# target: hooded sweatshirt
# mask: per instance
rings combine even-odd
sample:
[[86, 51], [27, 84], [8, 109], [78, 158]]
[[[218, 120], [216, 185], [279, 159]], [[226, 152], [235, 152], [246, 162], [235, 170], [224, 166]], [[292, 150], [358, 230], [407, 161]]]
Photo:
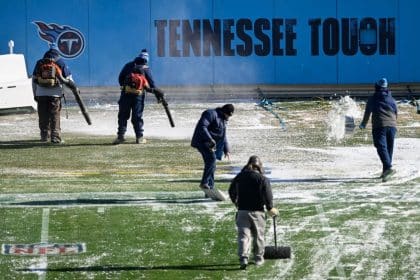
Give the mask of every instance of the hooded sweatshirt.
[[375, 92], [373, 96], [369, 97], [366, 106], [363, 119], [361, 124], [365, 127], [372, 113], [372, 128], [391, 127], [396, 127], [397, 123], [397, 116], [398, 112], [396, 103], [390, 92], [387, 88], [383, 88], [375, 85]]

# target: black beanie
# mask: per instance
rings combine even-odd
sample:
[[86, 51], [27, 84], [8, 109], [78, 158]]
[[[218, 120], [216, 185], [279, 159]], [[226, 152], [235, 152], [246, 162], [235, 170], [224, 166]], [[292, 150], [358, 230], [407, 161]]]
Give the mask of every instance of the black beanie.
[[231, 104], [225, 104], [221, 109], [223, 113], [228, 114], [226, 115], [232, 116], [234, 112], [234, 106]]

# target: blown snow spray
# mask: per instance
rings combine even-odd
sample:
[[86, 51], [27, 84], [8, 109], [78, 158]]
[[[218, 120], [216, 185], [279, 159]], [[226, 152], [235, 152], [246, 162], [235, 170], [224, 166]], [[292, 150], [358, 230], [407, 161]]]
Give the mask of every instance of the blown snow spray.
[[327, 136], [328, 140], [333, 140], [338, 141], [342, 140], [345, 136], [350, 134], [354, 132], [355, 126], [355, 118], [359, 118], [362, 114], [361, 110], [355, 101], [348, 96], [344, 96], [337, 101], [333, 101], [332, 108], [328, 115], [326, 122], [328, 127], [328, 134]]

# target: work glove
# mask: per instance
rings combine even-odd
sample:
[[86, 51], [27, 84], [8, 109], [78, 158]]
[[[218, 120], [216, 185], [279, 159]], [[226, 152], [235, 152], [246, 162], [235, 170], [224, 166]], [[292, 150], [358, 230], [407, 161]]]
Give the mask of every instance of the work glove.
[[268, 213], [271, 217], [275, 217], [279, 215], [279, 213], [278, 209], [273, 207], [274, 208], [271, 208], [268, 212]]
[[208, 146], [210, 150], [214, 150], [216, 146], [216, 142], [212, 139], [208, 142], [207, 141], [207, 146]]
[[365, 125], [361, 124], [359, 125], [359, 129], [364, 129], [367, 127]]

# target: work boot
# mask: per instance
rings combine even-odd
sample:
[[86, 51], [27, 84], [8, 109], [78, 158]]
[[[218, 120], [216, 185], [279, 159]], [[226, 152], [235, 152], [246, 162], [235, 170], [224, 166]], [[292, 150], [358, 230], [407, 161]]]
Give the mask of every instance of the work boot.
[[146, 139], [142, 137], [138, 137], [137, 139], [136, 137], [136, 144], [146, 144], [147, 142], [147, 140]]
[[199, 188], [200, 186], [200, 189], [205, 190], [207, 190], [211, 188], [206, 184], [200, 184]]
[[391, 176], [395, 174], [396, 172], [395, 170], [390, 168], [390, 169], [385, 170], [382, 175], [382, 182], [384, 182], [388, 181], [391, 177]]
[[48, 130], [42, 130], [40, 134], [41, 134], [41, 136], [40, 141], [43, 142], [47, 142], [50, 137]]
[[113, 142], [114, 145], [122, 144], [124, 141], [125, 143], [125, 141], [124, 137], [118, 136]]
[[205, 193], [205, 196], [203, 197], [207, 198], [211, 198], [210, 194], [211, 190], [209, 186], [206, 184], [200, 184], [200, 186], [199, 186], [201, 190]]
[[248, 258], [244, 257], [241, 257], [240, 260], [240, 269], [245, 270], [246, 270], [248, 263]]

